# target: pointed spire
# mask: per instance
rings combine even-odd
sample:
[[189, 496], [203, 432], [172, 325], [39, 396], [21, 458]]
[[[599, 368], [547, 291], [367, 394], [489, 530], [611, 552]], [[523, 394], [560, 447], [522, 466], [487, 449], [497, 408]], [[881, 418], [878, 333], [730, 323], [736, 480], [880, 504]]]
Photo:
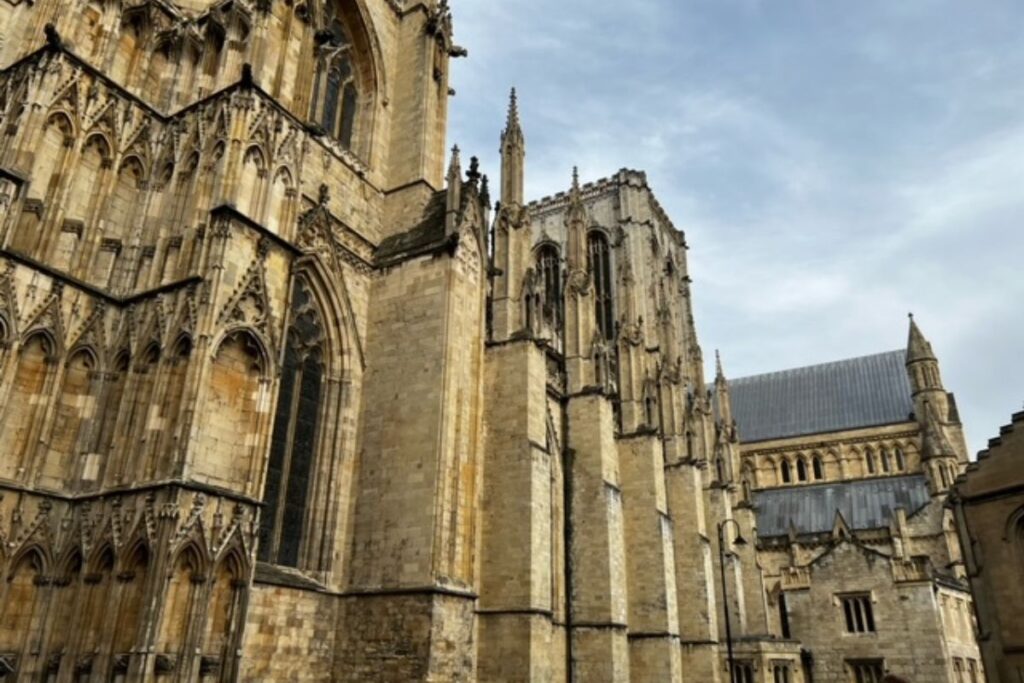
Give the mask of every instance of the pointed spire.
[[717, 348], [715, 352], [716, 362], [716, 382], [720, 380], [724, 382], [725, 378], [720, 352]]
[[458, 215], [462, 207], [462, 190], [463, 186], [459, 146], [455, 145], [452, 150], [452, 154], [446, 178], [447, 182], [446, 195], [446, 234], [450, 234], [455, 231], [458, 221]]
[[511, 88], [506, 127], [506, 134], [517, 131], [521, 134], [521, 129], [516, 88]]
[[512, 207], [516, 207], [524, 205], [525, 149], [525, 139], [520, 122], [516, 91], [514, 87], [511, 92], [506, 125], [501, 135], [501, 145], [500, 150], [502, 161], [501, 188], [501, 204]]
[[[586, 212], [583, 201], [579, 178], [578, 167], [574, 166], [572, 173], [572, 182], [569, 194], [569, 201], [565, 220], [568, 226], [578, 225], [582, 230], [586, 228], [587, 218]], [[580, 243], [580, 249], [584, 248], [584, 243]]]
[[448, 183], [451, 184], [453, 180], [461, 180], [461, 169], [460, 148], [456, 144], [451, 151], [451, 157], [447, 174]]
[[935, 356], [930, 343], [926, 339], [915, 321], [913, 313], [909, 313], [909, 331], [906, 361], [908, 364], [916, 361], [927, 360], [936, 360]]

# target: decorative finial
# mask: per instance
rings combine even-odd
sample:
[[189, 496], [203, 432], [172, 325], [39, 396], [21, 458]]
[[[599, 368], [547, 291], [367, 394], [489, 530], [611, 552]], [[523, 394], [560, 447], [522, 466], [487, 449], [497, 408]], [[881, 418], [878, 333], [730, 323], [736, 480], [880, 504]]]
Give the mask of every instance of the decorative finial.
[[461, 174], [460, 148], [457, 144], [452, 147], [451, 154], [451, 158], [448, 171], [448, 175], [449, 179], [455, 178], [459, 178]]
[[578, 167], [574, 165], [573, 169], [572, 180], [572, 189], [575, 191], [579, 191], [580, 188], [579, 183], [579, 176]]
[[517, 95], [516, 87], [511, 87], [510, 98], [508, 112], [508, 120], [510, 124], [514, 122], [517, 126], [519, 122], [519, 117]]
[[466, 174], [468, 180], [472, 183], [478, 181], [481, 176], [479, 169], [479, 161], [478, 157], [474, 156], [470, 158], [470, 165]]
[[909, 312], [908, 314], [908, 318], [912, 321], [914, 320], [914, 314], [913, 312]]

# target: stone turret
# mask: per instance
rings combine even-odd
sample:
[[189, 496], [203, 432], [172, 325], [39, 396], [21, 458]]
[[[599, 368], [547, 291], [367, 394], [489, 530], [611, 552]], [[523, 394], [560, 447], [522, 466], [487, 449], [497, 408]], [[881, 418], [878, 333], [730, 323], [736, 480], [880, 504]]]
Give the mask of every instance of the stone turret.
[[944, 492], [951, 486], [962, 466], [967, 461], [966, 444], [953, 397], [944, 388], [936, 355], [911, 314], [906, 359], [906, 363], [915, 409], [915, 416], [921, 427], [923, 439], [922, 459], [929, 461], [924, 467], [930, 479], [933, 492]]
[[514, 87], [510, 95], [506, 126], [501, 136], [501, 201], [503, 206], [518, 207], [524, 205], [525, 145], [525, 138], [520, 121], [517, 93]]
[[587, 232], [590, 222], [587, 210], [583, 202], [577, 169], [574, 168], [567, 210], [565, 215], [567, 280], [565, 290], [565, 352], [567, 376], [570, 393], [575, 393], [589, 386], [606, 386], [612, 381], [609, 364], [611, 352], [597, 328], [594, 303], [594, 276], [589, 267], [587, 255]]
[[925, 337], [911, 314], [906, 360], [907, 370], [911, 385], [917, 418], [921, 421], [925, 415], [924, 402], [930, 403], [942, 422], [948, 421], [949, 411], [949, 400], [942, 382], [938, 361], [929, 342]]
[[496, 341], [506, 340], [515, 335], [531, 334], [529, 329], [537, 316], [537, 299], [533, 292], [534, 278], [530, 266], [531, 235], [529, 229], [530, 217], [523, 200], [525, 140], [520, 122], [516, 91], [512, 89], [506, 125], [501, 137], [502, 172], [500, 206], [497, 213], [494, 236], [492, 335]]

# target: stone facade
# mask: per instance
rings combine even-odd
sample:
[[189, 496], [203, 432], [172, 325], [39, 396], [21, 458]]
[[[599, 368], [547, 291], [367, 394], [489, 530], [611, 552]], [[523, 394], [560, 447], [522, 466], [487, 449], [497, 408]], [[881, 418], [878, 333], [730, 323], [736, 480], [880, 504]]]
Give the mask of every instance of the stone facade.
[[989, 681], [993, 683], [1015, 683], [1024, 678], [1024, 570], [1024, 438], [1024, 411], [1013, 415], [1011, 420], [978, 456], [977, 462], [970, 464], [955, 485], [951, 503], [957, 519], [967, 572], [975, 599], [974, 604], [978, 619], [980, 645]]
[[[772, 484], [769, 462], [740, 443], [723, 372], [707, 384], [693, 316], [685, 240], [658, 203], [642, 172], [628, 170], [529, 204], [523, 196], [526, 142], [513, 95], [502, 140], [500, 203], [492, 208], [487, 178], [453, 151], [445, 171], [449, 59], [466, 54], [453, 40], [450, 9], [435, 0], [342, 0], [278, 3], [261, 0], [147, 0], [131, 5], [89, 0], [0, 1], [0, 527], [0, 679], [24, 681], [450, 681], [725, 682], [730, 633], [740, 681], [804, 682], [802, 648], [820, 641], [785, 636], [772, 615], [780, 581], [825, 546], [805, 540], [799, 566], [762, 538], [755, 555], [738, 536], [754, 539], [751, 497]], [[858, 565], [883, 586], [878, 567], [890, 562], [908, 599], [963, 594], [899, 554], [843, 548], [855, 561], [821, 562], [821, 586], [805, 595], [812, 614]], [[907, 444], [907, 454], [928, 451], [907, 423], [870, 436]], [[945, 541], [926, 518], [908, 535], [934, 555]], [[914, 612], [923, 642], [950, 642], [946, 627]], [[948, 449], [928, 457], [931, 479], [962, 461]], [[941, 430], [924, 433], [941, 448], [957, 438], [955, 420], [942, 418]], [[942, 390], [918, 414], [951, 415]], [[836, 460], [825, 468], [840, 479], [857, 468]]]
[[[945, 506], [951, 484], [967, 463], [966, 448], [953, 397], [943, 389], [937, 359], [917, 325], [912, 322], [907, 350], [734, 381], [730, 390], [741, 443], [741, 471], [745, 532], [757, 537], [755, 570], [763, 575], [763, 584], [746, 588], [751, 602], [764, 594], [768, 631], [800, 640], [807, 668], [817, 683], [879, 680], [884, 673], [913, 681], [979, 682], [985, 680], [972, 615], [973, 606], [952, 513]], [[758, 401], [767, 390], [778, 404], [790, 403], [787, 422], [764, 412]], [[744, 423], [756, 440], [744, 440]]]

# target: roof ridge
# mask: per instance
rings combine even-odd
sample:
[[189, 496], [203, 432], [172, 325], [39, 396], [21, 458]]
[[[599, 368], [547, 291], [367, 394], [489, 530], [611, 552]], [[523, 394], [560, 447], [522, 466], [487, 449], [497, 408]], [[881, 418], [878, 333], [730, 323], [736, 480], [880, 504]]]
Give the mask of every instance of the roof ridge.
[[820, 368], [826, 368], [864, 360], [874, 358], [899, 355], [902, 360], [905, 354], [905, 349], [897, 349], [888, 351], [879, 352], [841, 359], [765, 372], [752, 375], [747, 375], [735, 378], [729, 380], [730, 386], [745, 380], [750, 380], [779, 375]]

